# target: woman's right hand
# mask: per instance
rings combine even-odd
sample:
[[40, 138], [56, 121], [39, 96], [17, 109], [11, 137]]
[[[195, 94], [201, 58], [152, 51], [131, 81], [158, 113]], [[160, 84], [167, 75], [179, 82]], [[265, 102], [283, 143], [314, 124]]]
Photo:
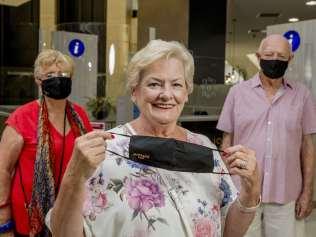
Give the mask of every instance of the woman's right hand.
[[105, 160], [106, 140], [113, 138], [112, 134], [101, 130], [96, 130], [79, 137], [75, 141], [72, 157], [65, 172], [57, 198], [51, 213], [51, 217], [47, 221], [50, 225], [52, 236], [60, 237], [67, 236], [84, 236], [83, 231], [84, 226], [83, 221], [82, 212], [85, 199], [85, 183], [93, 174], [99, 165]]
[[112, 134], [107, 132], [98, 130], [99, 131], [93, 131], [81, 136], [76, 139], [73, 153], [71, 161], [69, 165], [69, 172], [76, 177], [82, 177], [85, 181], [90, 177], [105, 158], [105, 153], [107, 144], [106, 144], [105, 140], [114, 138]]

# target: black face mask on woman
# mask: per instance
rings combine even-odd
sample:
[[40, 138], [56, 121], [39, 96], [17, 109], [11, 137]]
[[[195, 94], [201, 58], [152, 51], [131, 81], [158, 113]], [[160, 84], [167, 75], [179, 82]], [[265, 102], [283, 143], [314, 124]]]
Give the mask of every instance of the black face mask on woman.
[[270, 60], [260, 59], [260, 66], [262, 70], [263, 74], [269, 78], [274, 79], [278, 79], [284, 76], [286, 70], [288, 66], [288, 61], [276, 60]]
[[72, 81], [70, 77], [67, 77], [60, 76], [56, 77], [51, 77], [45, 80], [42, 80], [41, 89], [42, 87], [42, 93], [46, 96], [50, 98], [58, 100], [67, 98], [70, 94], [71, 93]]
[[[133, 161], [149, 166], [175, 171], [185, 172], [202, 173], [228, 174], [229, 173], [214, 172], [214, 162], [213, 151], [220, 151], [203, 146], [174, 139], [148, 136], [132, 135], [134, 136], [123, 135], [130, 137], [129, 150], [129, 158], [107, 149], [107, 151], [114, 154]], [[123, 134], [116, 134], [121, 135]]]

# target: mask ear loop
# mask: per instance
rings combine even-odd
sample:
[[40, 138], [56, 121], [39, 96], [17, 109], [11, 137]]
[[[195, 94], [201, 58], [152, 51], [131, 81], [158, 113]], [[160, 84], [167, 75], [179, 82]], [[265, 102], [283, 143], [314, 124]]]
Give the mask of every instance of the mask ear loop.
[[[129, 159], [129, 157], [124, 156], [118, 153], [108, 149], [108, 148], [105, 150], [113, 154], [125, 159]], [[130, 138], [132, 136], [130, 135], [123, 134], [112, 132], [109, 133], [121, 136], [128, 137]]]
[[132, 137], [132, 135], [129, 135], [117, 133], [113, 132], [108, 132], [115, 135], [117, 135], [127, 137]]
[[130, 159], [128, 157], [124, 156], [113, 151], [108, 149], [106, 149], [106, 151], [118, 156], [125, 159]]
[[[118, 154], [118, 153], [108, 149], [105, 150], [113, 154], [125, 159], [129, 159], [129, 157], [124, 156], [120, 154]], [[111, 134], [127, 137], [131, 138], [133, 136], [131, 135], [122, 134], [120, 133], [110, 132]], [[217, 172], [213, 171], [209, 173], [216, 174], [227, 175], [231, 175], [230, 173], [226, 172]], [[210, 150], [215, 151], [216, 151], [226, 154], [226, 152], [222, 150], [219, 149], [209, 148]]]

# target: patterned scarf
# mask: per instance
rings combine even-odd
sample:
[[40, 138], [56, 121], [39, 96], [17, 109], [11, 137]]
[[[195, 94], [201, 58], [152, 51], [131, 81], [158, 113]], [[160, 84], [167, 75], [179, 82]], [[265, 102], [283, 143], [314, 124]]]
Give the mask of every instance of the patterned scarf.
[[[49, 127], [48, 110], [43, 95], [40, 99], [40, 108], [38, 120], [37, 137], [37, 148], [32, 190], [32, 195], [29, 207], [30, 229], [30, 237], [36, 236], [43, 237], [50, 236], [50, 232], [44, 225], [45, 216], [49, 210], [53, 205], [56, 196], [57, 196], [52, 166], [54, 161], [53, 142], [50, 134]], [[86, 133], [86, 130], [80, 117], [74, 109], [72, 104], [67, 99], [66, 104], [66, 115], [72, 130], [76, 137]]]

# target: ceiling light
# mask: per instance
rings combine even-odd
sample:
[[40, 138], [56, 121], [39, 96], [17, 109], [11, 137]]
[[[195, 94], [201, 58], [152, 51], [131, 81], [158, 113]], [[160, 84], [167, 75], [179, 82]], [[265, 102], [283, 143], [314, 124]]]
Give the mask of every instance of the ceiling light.
[[265, 34], [266, 32], [266, 30], [264, 29], [249, 29], [248, 32], [248, 34], [253, 34], [260, 33]]
[[114, 44], [111, 44], [109, 52], [109, 74], [112, 75], [113, 75], [115, 67], [115, 49]]
[[299, 18], [298, 18], [292, 17], [294, 18], [289, 18], [288, 21], [291, 22], [298, 22], [299, 20]]
[[277, 12], [262, 12], [264, 13], [259, 13], [255, 16], [258, 18], [277, 18], [281, 16], [281, 14]]
[[306, 1], [306, 3], [304, 3], [308, 6], [315, 6], [316, 5], [316, 1]]

